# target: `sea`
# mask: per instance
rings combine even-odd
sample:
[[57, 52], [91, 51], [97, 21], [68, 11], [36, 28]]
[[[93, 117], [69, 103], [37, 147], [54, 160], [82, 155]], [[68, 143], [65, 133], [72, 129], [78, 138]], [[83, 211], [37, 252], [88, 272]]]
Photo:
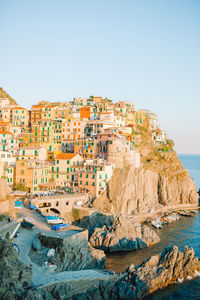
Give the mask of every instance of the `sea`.
[[[162, 230], [156, 230], [160, 237], [161, 242], [148, 248], [130, 252], [120, 252], [112, 254], [108, 254], [106, 257], [106, 269], [110, 270], [114, 270], [119, 273], [126, 269], [131, 264], [139, 264], [147, 258], [158, 253], [162, 252], [164, 248], [175, 245], [177, 245], [181, 251], [186, 245], [193, 248], [197, 257], [200, 259], [200, 213], [194, 217], [182, 217], [177, 221], [165, 226]], [[160, 290], [146, 297], [145, 299], [154, 300], [175, 300], [182, 299], [180, 300], [200, 299], [200, 278], [195, 278], [197, 279], [188, 280], [181, 283], [174, 284]], [[196, 185], [197, 191], [200, 189], [200, 155], [186, 155], [182, 154], [178, 156], [184, 167], [188, 170]]]

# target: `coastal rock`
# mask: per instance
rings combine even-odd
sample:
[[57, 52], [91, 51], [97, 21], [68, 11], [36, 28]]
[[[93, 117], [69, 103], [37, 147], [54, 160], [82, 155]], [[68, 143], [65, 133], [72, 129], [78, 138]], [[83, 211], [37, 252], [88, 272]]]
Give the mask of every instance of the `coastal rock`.
[[149, 246], [159, 242], [160, 240], [157, 234], [152, 230], [148, 227], [135, 222], [133, 218], [125, 216], [120, 215], [118, 218], [117, 216], [111, 226], [105, 226], [101, 228], [96, 228], [94, 232], [90, 238], [90, 243], [93, 247], [107, 251], [111, 252], [118, 251], [126, 251], [135, 250]]
[[175, 154], [171, 153], [158, 163], [146, 164], [142, 167], [136, 170], [133, 165], [123, 169], [115, 169], [112, 177], [108, 184], [108, 190], [100, 197], [95, 200], [93, 204], [94, 208], [101, 212], [111, 213], [115, 215], [119, 213], [128, 214], [149, 212], [153, 209], [155, 210], [161, 207], [159, 205], [168, 206], [173, 206], [185, 204], [191, 204], [198, 205], [198, 196], [194, 182], [190, 177], [187, 171], [185, 170]]
[[173, 247], [167, 248], [159, 255], [152, 256], [140, 265], [134, 268], [132, 264], [122, 279], [118, 281], [114, 288], [114, 295], [113, 299], [142, 299], [146, 295], [150, 294], [159, 289], [167, 286], [175, 282], [179, 279], [195, 278], [195, 272], [200, 270], [200, 260], [196, 257], [193, 249], [186, 246], [182, 252], [178, 251], [178, 247], [174, 246]]
[[31, 269], [27, 267], [22, 263], [18, 260], [18, 256], [17, 252], [14, 248], [9, 239], [10, 238], [4, 239], [0, 238], [0, 271], [1, 269], [0, 276], [0, 299], [16, 299], [23, 292], [25, 288], [31, 285], [32, 279], [32, 273]]
[[[193, 249], [186, 246], [183, 251], [179, 251], [178, 247], [174, 246], [165, 249], [162, 253], [151, 257], [138, 266], [131, 265], [120, 277], [116, 276], [110, 278], [110, 280], [96, 280], [91, 279], [87, 284], [87, 288], [83, 282], [77, 283], [74, 282], [75, 286], [71, 283], [59, 282], [47, 286], [35, 291], [28, 291], [26, 295], [22, 299], [30, 300], [39, 299], [59, 299], [80, 300], [84, 300], [88, 299], [93, 300], [127, 300], [139, 300], [159, 289], [167, 286], [179, 280], [183, 280], [195, 277], [200, 270], [200, 260], [196, 257]], [[72, 286], [74, 290], [73, 293]]]
[[53, 264], [57, 265], [57, 271], [71, 271], [87, 269], [94, 269], [98, 268], [102, 269], [105, 265], [105, 255], [103, 251], [92, 248], [88, 241], [88, 237], [87, 230], [83, 232], [79, 233], [66, 238], [59, 238], [42, 235], [39, 237], [42, 245], [49, 248], [56, 248], [55, 255], [51, 260]]

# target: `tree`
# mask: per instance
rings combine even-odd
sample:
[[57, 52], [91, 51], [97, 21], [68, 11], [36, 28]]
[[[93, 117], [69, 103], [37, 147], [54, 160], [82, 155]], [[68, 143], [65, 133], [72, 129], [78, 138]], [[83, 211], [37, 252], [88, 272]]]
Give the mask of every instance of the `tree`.
[[77, 221], [80, 219], [80, 214], [78, 209], [74, 208], [72, 208], [72, 215], [74, 220]]
[[13, 185], [13, 190], [26, 191], [28, 191], [28, 189], [25, 185], [21, 183], [18, 183]]

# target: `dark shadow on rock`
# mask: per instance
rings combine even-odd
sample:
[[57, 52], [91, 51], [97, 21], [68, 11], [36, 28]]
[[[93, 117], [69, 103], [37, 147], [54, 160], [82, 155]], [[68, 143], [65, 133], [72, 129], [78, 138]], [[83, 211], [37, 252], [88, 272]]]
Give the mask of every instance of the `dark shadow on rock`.
[[111, 226], [114, 220], [114, 216], [112, 215], [106, 215], [98, 212], [94, 212], [89, 216], [85, 216], [82, 218], [76, 221], [72, 222], [72, 225], [79, 226], [79, 227], [88, 229], [89, 238], [91, 236], [95, 229], [96, 228], [101, 228], [104, 226]]

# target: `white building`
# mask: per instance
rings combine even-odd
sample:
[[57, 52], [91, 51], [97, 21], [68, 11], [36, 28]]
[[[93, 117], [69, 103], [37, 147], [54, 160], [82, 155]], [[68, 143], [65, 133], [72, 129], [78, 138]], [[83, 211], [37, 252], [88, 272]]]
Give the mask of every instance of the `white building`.
[[48, 160], [47, 159], [47, 149], [45, 147], [33, 146], [29, 146], [31, 147], [18, 148], [17, 155], [17, 159], [38, 159], [42, 161]]
[[0, 176], [5, 176], [9, 185], [13, 185], [14, 181], [14, 169], [16, 165], [16, 159], [17, 158], [13, 157], [12, 152], [2, 151], [0, 151]]

